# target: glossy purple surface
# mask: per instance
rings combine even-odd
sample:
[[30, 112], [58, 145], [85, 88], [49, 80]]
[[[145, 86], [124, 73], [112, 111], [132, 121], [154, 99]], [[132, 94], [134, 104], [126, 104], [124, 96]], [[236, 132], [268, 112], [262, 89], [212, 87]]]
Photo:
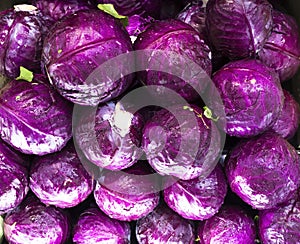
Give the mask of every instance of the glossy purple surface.
[[136, 226], [136, 236], [139, 244], [154, 244], [158, 243], [163, 244], [171, 243], [186, 244], [190, 244], [194, 243], [195, 238], [194, 233], [194, 228], [191, 222], [183, 218], [164, 205], [159, 205], [155, 210], [145, 217], [138, 220]]
[[249, 137], [257, 135], [267, 130], [274, 124], [280, 113], [283, 107], [284, 99], [284, 95], [280, 83], [279, 77], [277, 73], [257, 60], [245, 59], [244, 60], [234, 61], [224, 66], [213, 75], [213, 80], [219, 92], [224, 105], [226, 116], [226, 131], [230, 136], [243, 137]]
[[286, 139], [291, 139], [296, 133], [299, 125], [300, 117], [300, 107], [296, 100], [294, 98], [288, 91], [284, 90], [283, 89], [285, 99], [284, 100], [284, 105], [282, 110], [274, 125], [272, 126], [272, 130], [274, 131]]
[[200, 244], [220, 243], [241, 244], [254, 244], [256, 235], [255, 231], [255, 227], [253, 219], [240, 207], [236, 206], [223, 206], [217, 214], [211, 218], [201, 223], [200, 224], [198, 230], [198, 236], [200, 240]]
[[[180, 70], [184, 70], [185, 59], [192, 60], [195, 64], [199, 65], [204, 73], [210, 76], [212, 67], [210, 56], [210, 50], [198, 33], [193, 27], [181, 21], [173, 19], [154, 22], [145, 31], [140, 34], [134, 44], [135, 50], [146, 50], [155, 54], [156, 49], [157, 50], [165, 51], [165, 56], [161, 57], [159, 61], [161, 65], [161, 69], [168, 70], [164, 72], [151, 70], [138, 73], [138, 77], [145, 85], [158, 85], [155, 89], [155, 95], [159, 96], [164, 95], [158, 86], [163, 86], [173, 90], [186, 100], [191, 101], [195, 100], [199, 95], [191, 86], [195, 87], [200, 93], [205, 87], [204, 83], [200, 81], [191, 74], [189, 80], [185, 81], [180, 78], [166, 72], [168, 71], [172, 73], [172, 68], [175, 68], [173, 60], [178, 60], [176, 63], [176, 68], [180, 67]], [[154, 66], [156, 60], [149, 60], [149, 67]], [[146, 62], [143, 60], [138, 60], [138, 62]]]
[[226, 56], [232, 59], [243, 58], [254, 56], [259, 51], [260, 51], [271, 31], [273, 22], [272, 21], [272, 5], [266, 0], [209, 0], [207, 4], [207, 13], [206, 24], [209, 31], [209, 36], [210, 40], [217, 50], [222, 52]]
[[37, 244], [64, 244], [68, 237], [70, 230], [69, 222], [66, 214], [57, 208], [50, 206], [46, 206], [37, 199], [32, 194], [30, 197], [26, 198], [24, 202], [18, 207], [8, 214], [6, 216], [4, 222], [4, 229], [5, 237], [9, 243], [14, 244], [22, 244], [26, 243]]
[[52, 20], [55, 22], [60, 20], [64, 17], [72, 14], [77, 12], [78, 11], [83, 10], [87, 10], [96, 8], [95, 4], [94, 6], [92, 2], [93, 1], [85, 0], [33, 0], [32, 3], [35, 6], [41, 11], [44, 16], [48, 16]]
[[95, 0], [99, 3], [109, 4], [113, 4], [118, 13], [125, 16], [129, 16], [129, 17], [136, 14], [139, 15], [147, 17], [147, 16], [151, 16], [156, 18], [159, 17], [159, 12], [161, 1], [162, 0]]
[[292, 198], [292, 194], [300, 187], [300, 159], [296, 151], [285, 139], [273, 132], [267, 132], [259, 136], [240, 142], [229, 154], [226, 164], [226, 173], [230, 187], [242, 200], [256, 209], [269, 209]]
[[285, 81], [293, 77], [296, 73], [300, 66], [300, 42], [299, 29], [297, 23], [293, 17], [275, 10], [274, 9], [273, 14], [273, 28], [270, 36], [263, 47], [263, 49], [258, 53], [260, 60], [270, 67], [276, 70], [279, 74], [281, 81]]
[[[166, 109], [162, 109], [155, 113], [153, 117], [148, 120], [144, 128], [143, 137], [143, 147], [150, 165], [161, 175], [171, 175], [183, 180], [189, 180], [200, 176], [205, 177], [211, 173], [217, 163], [217, 158], [220, 147], [220, 135], [214, 123], [205, 117], [201, 108], [193, 105], [191, 107], [194, 111], [187, 111], [182, 106], [177, 105], [173, 107], [176, 112], [176, 116]], [[184, 118], [185, 122], [180, 125], [176, 118]], [[199, 147], [194, 151], [198, 139]], [[188, 121], [186, 116], [192, 116]], [[184, 132], [181, 134], [181, 128], [184, 128]], [[195, 123], [191, 120], [195, 118]]]
[[108, 103], [99, 105], [97, 111], [87, 112], [77, 126], [76, 125], [74, 136], [77, 144], [84, 154], [87, 159], [98, 166], [104, 168], [111, 170], [119, 170], [130, 167], [132, 165], [142, 156], [143, 152], [141, 148], [142, 132], [144, 124], [143, 118], [138, 112], [133, 114], [125, 108], [121, 102], [110, 102]]
[[184, 218], [194, 220], [204, 220], [209, 218], [216, 214], [223, 203], [227, 192], [227, 184], [224, 173], [220, 165], [217, 165], [216, 167], [208, 177], [203, 180], [198, 178], [191, 180], [186, 181], [182, 180], [179, 180], [163, 191], [164, 199], [168, 206]]
[[40, 70], [40, 61], [44, 36], [48, 28], [42, 17], [41, 13], [37, 10], [27, 11], [17, 11], [13, 9], [11, 9], [0, 12], [0, 73], [12, 79], [18, 77], [20, 73], [20, 65], [32, 71], [39, 72]]
[[129, 23], [127, 27], [126, 25], [126, 28], [130, 36], [138, 36], [141, 32], [145, 31], [145, 30], [151, 23], [155, 21], [153, 18], [149, 17], [143, 17], [139, 15], [134, 15], [129, 17]]
[[66, 144], [71, 137], [72, 129], [72, 104], [64, 99], [48, 84], [46, 78], [42, 75], [36, 75], [32, 82], [17, 80], [13, 80], [6, 85], [0, 92], [0, 126], [1, 130], [0, 137], [6, 142], [23, 153], [39, 155], [43, 155], [55, 152], [61, 150]]
[[21, 155], [10, 148], [0, 139], [0, 176], [1, 174], [0, 181], [0, 215], [4, 214], [10, 211], [20, 204], [25, 197], [29, 189], [28, 184], [28, 170], [24, 164], [24, 160]]
[[68, 208], [76, 206], [87, 198], [93, 190], [94, 184], [92, 177], [88, 173], [83, 166], [71, 141], [66, 147], [59, 152], [41, 157], [35, 159], [30, 171], [30, 188], [41, 201], [42, 202], [47, 205], [54, 205], [61, 208]]
[[96, 208], [89, 208], [82, 213], [79, 217], [79, 219], [74, 228], [73, 233], [73, 242], [77, 244], [86, 244], [99, 243], [105, 244], [109, 243], [122, 244], [130, 244], [130, 236], [131, 232], [129, 223], [116, 220], [110, 218], [106, 215]]
[[143, 164], [141, 161], [139, 164], [123, 171], [116, 172], [110, 171], [104, 172], [99, 181], [98, 180], [94, 192], [94, 197], [99, 208], [110, 217], [116, 219], [123, 221], [129, 221], [136, 220], [147, 215], [158, 205], [160, 196], [157, 182], [152, 178], [148, 178], [146, 175], [153, 173], [145, 169]]
[[[43, 49], [42, 60], [49, 75], [51, 84], [57, 89], [59, 93], [67, 99], [77, 104], [94, 106], [112, 99], [118, 96], [126, 90], [132, 84], [132, 75], [126, 76], [114, 81], [113, 74], [106, 68], [101, 69], [101, 65], [107, 61], [119, 55], [132, 51], [132, 44], [128, 33], [120, 21], [100, 10], [89, 10], [87, 11], [80, 11], [64, 19], [56, 24], [51, 30], [45, 40]], [[115, 64], [120, 70], [124, 63]], [[127, 65], [123, 70], [127, 70]]]
[[263, 243], [269, 243], [286, 244], [284, 243], [294, 244], [299, 243], [300, 237], [300, 231], [299, 233], [300, 225], [300, 199], [298, 194], [295, 198], [275, 208], [267, 210], [260, 211], [259, 216], [259, 236]]

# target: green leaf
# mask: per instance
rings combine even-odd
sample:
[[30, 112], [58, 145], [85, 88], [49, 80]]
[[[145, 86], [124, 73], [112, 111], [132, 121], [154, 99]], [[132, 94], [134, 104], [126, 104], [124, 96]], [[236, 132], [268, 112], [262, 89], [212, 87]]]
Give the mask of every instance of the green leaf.
[[113, 5], [114, 4], [98, 4], [97, 7], [101, 10], [120, 20], [125, 27], [128, 26], [129, 22], [128, 18], [129, 17], [125, 16], [118, 14], [118, 13], [115, 9]]
[[210, 109], [206, 106], [203, 107], [204, 111], [204, 116], [209, 119], [213, 120], [214, 122], [218, 121], [219, 117], [215, 118], [213, 116], [211, 109]]
[[33, 73], [32, 71], [31, 73], [31, 71], [27, 69], [22, 66], [20, 66], [20, 73], [19, 77], [16, 78], [16, 80], [24, 80], [30, 82], [32, 81], [34, 76]]

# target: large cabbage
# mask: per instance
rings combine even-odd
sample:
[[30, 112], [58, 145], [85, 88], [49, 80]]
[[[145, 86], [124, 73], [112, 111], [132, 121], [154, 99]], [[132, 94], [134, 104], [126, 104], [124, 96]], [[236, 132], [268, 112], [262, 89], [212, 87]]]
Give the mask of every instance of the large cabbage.
[[0, 98], [0, 125], [1, 131], [0, 135], [3, 140], [15, 148], [24, 153], [29, 154], [43, 155], [55, 152], [61, 150], [66, 144], [71, 137], [72, 133], [72, 104], [64, 99], [47, 83], [47, 79], [42, 75], [36, 75], [33, 81], [29, 82], [22, 80], [13, 80], [6, 85], [1, 91]]
[[72, 14], [77, 12], [78, 11], [83, 10], [87, 10], [91, 9], [95, 7], [91, 1], [89, 0], [33, 0], [32, 3], [34, 5], [41, 11], [43, 15], [49, 17], [53, 22], [61, 20], [64, 17]]
[[227, 183], [222, 169], [220, 165], [217, 166], [210, 175], [204, 179], [200, 179], [198, 178], [186, 181], [182, 180], [178, 180], [172, 184], [167, 181], [165, 185], [171, 185], [163, 191], [164, 199], [168, 206], [184, 218], [194, 220], [204, 220], [209, 218], [216, 214], [223, 203], [227, 192]]
[[34, 244], [64, 244], [69, 236], [70, 230], [69, 221], [67, 215], [59, 209], [52, 206], [46, 206], [40, 202], [37, 198], [31, 195], [23, 201], [21, 205], [5, 216], [4, 223], [4, 232], [6, 240], [10, 243], [17, 244], [31, 243]]
[[161, 204], [152, 212], [146, 216], [138, 220], [136, 224], [136, 234], [137, 240], [139, 244], [154, 244], [158, 243], [163, 244], [171, 243], [190, 244], [194, 243], [195, 239], [194, 232], [194, 228], [193, 224], [189, 221], [183, 218], [163, 204]]
[[54, 205], [61, 208], [68, 208], [76, 206], [87, 198], [92, 191], [94, 184], [92, 176], [90, 176], [83, 166], [71, 141], [66, 147], [59, 152], [41, 157], [36, 158], [33, 163], [30, 172], [30, 188], [41, 201], [42, 202], [47, 205]]
[[131, 232], [129, 223], [113, 219], [104, 214], [97, 208], [93, 207], [86, 210], [79, 216], [79, 219], [75, 226], [73, 230], [73, 242], [77, 244], [90, 244], [95, 243], [99, 244], [101, 243], [105, 244], [109, 243], [124, 244], [130, 244], [130, 236]]
[[157, 18], [159, 17], [159, 12], [161, 1], [162, 0], [95, 0], [99, 3], [108, 4], [113, 4], [113, 5], [119, 14], [126, 16], [131, 16], [136, 14], [139, 15], [146, 17], [150, 15], [151, 16]]
[[[139, 72], [138, 77], [145, 85], [156, 85], [155, 90], [157, 96], [163, 95], [160, 85], [173, 90], [184, 98], [189, 101], [195, 100], [199, 94], [191, 87], [195, 87], [198, 92], [202, 91], [205, 87], [204, 83], [192, 75], [185, 81], [180, 78], [166, 72], [176, 68], [185, 68], [181, 66], [187, 65], [185, 60], [190, 60], [201, 67], [204, 74], [211, 75], [211, 68], [210, 50], [198, 33], [193, 27], [181, 21], [172, 19], [163, 21], [155, 22], [149, 26], [145, 31], [140, 34], [134, 44], [135, 50], [148, 50], [150, 56], [155, 54], [157, 50], [164, 51], [165, 57], [159, 57], [160, 68], [164, 72], [151, 70]], [[159, 61], [155, 58], [147, 60], [150, 67]], [[144, 62], [145, 60], [138, 58], [137, 62]]]
[[217, 50], [222, 52], [226, 56], [230, 57], [231, 59], [244, 58], [255, 55], [259, 51], [260, 51], [271, 31], [273, 22], [272, 21], [272, 5], [266, 0], [209, 0], [207, 4], [207, 15], [206, 22], [210, 40]]
[[14, 151], [10, 148], [0, 139], [0, 176], [1, 174], [0, 183], [0, 215], [6, 213], [10, 211], [20, 204], [25, 197], [29, 189], [28, 184], [28, 170], [25, 165], [23, 157], [18, 153]]
[[247, 59], [244, 60], [234, 61], [224, 66], [213, 75], [213, 80], [219, 92], [225, 108], [227, 132], [230, 136], [243, 137], [249, 137], [257, 135], [269, 129], [276, 121], [283, 107], [284, 101], [284, 95], [280, 83], [278, 75], [275, 71], [269, 68], [257, 60]]
[[[204, 116], [202, 109], [194, 105], [188, 107], [176, 105], [171, 110], [176, 111], [175, 115], [166, 109], [162, 109], [154, 114], [152, 118], [148, 120], [144, 128], [143, 137], [143, 147], [150, 165], [161, 175], [171, 175], [183, 180], [189, 180], [200, 176], [201, 178], [205, 177], [211, 173], [217, 163], [217, 159], [220, 148], [220, 134], [213, 121]], [[181, 122], [177, 121], [180, 117]]]
[[294, 193], [300, 185], [300, 159], [296, 151], [285, 139], [273, 132], [267, 132], [259, 136], [240, 142], [230, 153], [227, 159], [226, 166], [226, 173], [230, 187], [242, 200], [256, 209], [269, 209], [292, 198]]
[[136, 220], [150, 213], [158, 205], [160, 196], [158, 182], [155, 182], [156, 178], [148, 175], [152, 173], [144, 164], [143, 162], [139, 162], [139, 163], [123, 171], [116, 172], [108, 171], [104, 172], [97, 182], [94, 192], [94, 197], [99, 208], [106, 214], [112, 218], [124, 221], [129, 221]]
[[[128, 88], [132, 82], [132, 75], [116, 77], [117, 81], [113, 75], [119, 70], [124, 74], [127, 70], [127, 64], [122, 60], [115, 65], [117, 70], [109, 69], [100, 65], [119, 55], [132, 51], [132, 44], [129, 35], [121, 22], [103, 11], [99, 10], [85, 10], [69, 16], [56, 24], [51, 30], [45, 40], [43, 50], [42, 61], [49, 76], [51, 84], [56, 88], [61, 95], [75, 103], [85, 105], [97, 105], [101, 102], [105, 102], [118, 96]], [[127, 58], [126, 62], [134, 61]]]
[[138, 112], [133, 114], [123, 106], [122, 102], [109, 102], [109, 103], [99, 105], [96, 112], [92, 110], [83, 111], [84, 114], [80, 115], [79, 123], [73, 129], [76, 142], [83, 153], [88, 160], [100, 167], [112, 170], [119, 170], [130, 167], [132, 165], [142, 156], [143, 152], [139, 147], [141, 146], [142, 135], [142, 131], [144, 123], [142, 116]]
[[285, 99], [284, 100], [284, 105], [282, 110], [274, 125], [272, 126], [272, 130], [274, 131], [286, 139], [291, 139], [296, 133], [299, 126], [300, 118], [300, 107], [298, 103], [288, 91], [284, 90], [283, 89]]
[[13, 79], [18, 77], [20, 73], [20, 66], [26, 67], [28, 69], [36, 72], [40, 71], [40, 62], [42, 50], [42, 47], [44, 36], [48, 28], [39, 10], [31, 5], [16, 5], [14, 9], [5, 10], [0, 13], [0, 74]]
[[284, 243], [294, 244], [299, 243], [300, 237], [300, 198], [298, 194], [293, 199], [275, 208], [260, 211], [259, 216], [259, 233], [262, 243], [271, 243], [286, 244]]
[[287, 80], [293, 77], [296, 73], [300, 66], [300, 38], [298, 25], [293, 17], [275, 10], [273, 12], [273, 28], [270, 36], [267, 40], [261, 51], [258, 53], [260, 60], [270, 67], [275, 69], [279, 74], [281, 81]]
[[255, 237], [256, 237], [254, 221], [245, 210], [238, 206], [232, 206], [224, 205], [216, 215], [205, 221], [200, 224], [198, 230], [198, 236], [200, 244], [220, 243], [241, 244], [251, 244], [255, 243]]

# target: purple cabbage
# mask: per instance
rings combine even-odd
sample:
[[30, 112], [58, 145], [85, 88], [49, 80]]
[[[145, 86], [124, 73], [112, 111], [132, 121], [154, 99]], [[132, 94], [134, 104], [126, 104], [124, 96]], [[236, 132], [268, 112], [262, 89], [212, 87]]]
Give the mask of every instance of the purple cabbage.
[[61, 208], [68, 208], [73, 207], [84, 201], [89, 196], [93, 189], [94, 184], [92, 176], [90, 176], [83, 166], [78, 156], [72, 143], [70, 142], [66, 147], [59, 152], [41, 157], [36, 158], [34, 161], [30, 171], [30, 188], [41, 201], [42, 202], [47, 205], [54, 205]]
[[[150, 165], [161, 175], [171, 175], [183, 180], [189, 180], [199, 177], [203, 178], [209, 175], [217, 163], [217, 157], [220, 150], [220, 134], [214, 123], [203, 115], [202, 109], [194, 105], [188, 107], [176, 105], [171, 109], [177, 113], [175, 115], [166, 109], [162, 109], [154, 114], [152, 118], [148, 120], [144, 128], [143, 137], [143, 147]], [[181, 124], [176, 120], [181, 119]], [[181, 134], [181, 129], [184, 131]]]
[[119, 170], [130, 167], [132, 165], [141, 157], [143, 153], [142, 149], [140, 149], [142, 137], [142, 130], [144, 123], [142, 116], [138, 112], [133, 114], [125, 108], [121, 102], [109, 102], [109, 103], [99, 105], [97, 111], [88, 111], [82, 115], [79, 123], [74, 130], [75, 131], [74, 136], [79, 148], [80, 148], [87, 159], [96, 165], [100, 167], [112, 170]]
[[269, 243], [286, 244], [284, 243], [294, 244], [298, 243], [300, 239], [300, 234], [299, 230], [300, 228], [300, 199], [298, 194], [296, 197], [289, 201], [275, 208], [267, 210], [263, 210], [259, 212], [259, 235], [262, 243]]
[[103, 4], [113, 4], [114, 7], [118, 13], [119, 14], [125, 16], [131, 16], [136, 15], [145, 16], [143, 17], [151, 16], [155, 18], [159, 18], [159, 11], [161, 4], [161, 0], [96, 0], [98, 3]]
[[1, 130], [0, 137], [6, 142], [23, 153], [30, 154], [43, 155], [55, 152], [61, 150], [72, 136], [72, 104], [65, 100], [48, 84], [45, 76], [41, 75], [36, 75], [33, 81], [29, 82], [22, 80], [13, 80], [6, 85], [1, 91], [0, 98], [0, 126]]
[[108, 243], [123, 244], [130, 244], [130, 236], [131, 232], [129, 223], [116, 220], [110, 218], [104, 214], [97, 208], [89, 208], [82, 213], [79, 217], [79, 219], [73, 230], [73, 243], [80, 244], [102, 243], [104, 244]]
[[78, 11], [83, 10], [87, 10], [95, 8], [94, 4], [89, 0], [37, 0], [33, 0], [32, 3], [35, 6], [41, 11], [43, 15], [48, 17], [49, 18], [54, 22], [61, 20], [64, 17], [75, 13]]
[[10, 211], [16, 207], [22, 202], [26, 195], [29, 189], [28, 184], [28, 170], [25, 165], [23, 157], [18, 153], [14, 151], [10, 148], [0, 139], [0, 176], [1, 174], [0, 183], [0, 215], [4, 214]]
[[222, 52], [226, 56], [232, 59], [244, 58], [253, 56], [261, 50], [272, 29], [272, 5], [266, 0], [209, 0], [206, 7], [207, 11], [206, 25], [209, 31], [209, 38], [211, 42], [217, 50]]
[[158, 243], [163, 244], [172, 243], [193, 244], [195, 240], [194, 232], [194, 228], [193, 224], [189, 221], [183, 218], [164, 205], [160, 205], [152, 212], [148, 215], [138, 220], [136, 224], [136, 234], [137, 240], [139, 244], [154, 244]]
[[257, 60], [246, 59], [229, 63], [223, 67], [213, 75], [213, 80], [219, 92], [225, 108], [226, 118], [226, 131], [230, 136], [243, 137], [251, 137], [262, 133], [268, 129], [270, 129], [277, 119], [283, 107], [284, 101], [284, 95], [280, 83], [278, 75], [275, 71], [269, 68]]
[[273, 28], [270, 36], [267, 40], [261, 51], [258, 53], [259, 59], [263, 62], [268, 66], [276, 70], [279, 74], [281, 81], [287, 80], [293, 77], [296, 73], [300, 66], [300, 40], [299, 29], [297, 24], [294, 18], [286, 14], [280, 12], [274, 9], [273, 14]]
[[200, 3], [186, 5], [188, 6], [184, 9], [178, 14], [177, 19], [182, 21], [190, 25], [200, 34], [201, 38], [207, 42], [208, 44], [207, 35], [208, 35], [206, 27], [206, 8], [207, 7], [203, 6], [202, 2], [198, 2]]
[[216, 214], [219, 210], [224, 201], [227, 191], [227, 183], [222, 169], [220, 165], [218, 165], [207, 178], [203, 179], [196, 178], [196, 179], [186, 181], [182, 180], [177, 181], [163, 191], [164, 199], [168, 206], [173, 210], [186, 219], [197, 220], [204, 220], [209, 218]]
[[159, 187], [156, 177], [148, 176], [151, 173], [143, 163], [139, 161], [139, 163], [128, 169], [119, 172], [107, 171], [102, 174], [96, 185], [94, 192], [94, 197], [99, 208], [109, 217], [123, 221], [129, 221], [136, 220], [150, 213], [158, 205], [160, 196], [158, 187]]
[[42, 14], [33, 5], [16, 5], [14, 9], [10, 9], [0, 12], [0, 73], [3, 75], [13, 79], [18, 77], [20, 73], [20, 65], [28, 69], [39, 73], [40, 69], [40, 61], [44, 36], [48, 28], [46, 23], [43, 18]]
[[267, 132], [259, 136], [241, 142], [232, 150], [227, 158], [226, 165], [226, 173], [230, 187], [242, 200], [250, 205], [254, 208], [260, 210], [273, 208], [275, 206], [291, 199], [296, 190], [300, 187], [300, 159], [295, 149], [284, 139], [275, 133]]
[[220, 211], [216, 215], [205, 221], [200, 224], [198, 230], [198, 236], [200, 244], [219, 243], [242, 244], [246, 244], [255, 243], [255, 237], [256, 237], [254, 221], [245, 210], [238, 206], [223, 206]]
[[155, 21], [152, 17], [143, 17], [139, 15], [134, 15], [129, 17], [129, 22], [128, 26], [126, 26], [127, 31], [129, 34], [131, 38], [136, 37], [141, 33], [146, 30], [146, 29], [151, 23]]
[[284, 104], [283, 108], [276, 122], [272, 127], [273, 132], [274, 131], [286, 139], [291, 139], [296, 133], [299, 125], [300, 117], [300, 107], [296, 100], [293, 97], [288, 91], [284, 90], [283, 89], [284, 97], [285, 97]]
[[[147, 50], [151, 55], [156, 53], [156, 51], [164, 51], [165, 56], [159, 57], [162, 71], [156, 71], [152, 70], [140, 72], [138, 73], [138, 77], [145, 85], [156, 85], [155, 92], [157, 96], [164, 96], [163, 91], [159, 88], [162, 86], [173, 90], [186, 100], [191, 101], [195, 100], [199, 95], [197, 91], [202, 91], [206, 85], [191, 74], [188, 80], [185, 81], [180, 78], [175, 76], [172, 73], [172, 67], [176, 70], [174, 66], [174, 60], [176, 60], [176, 66], [184, 70], [186, 63], [186, 59], [190, 60], [201, 67], [204, 73], [206, 73], [210, 77], [212, 68], [210, 56], [210, 49], [201, 38], [196, 30], [188, 24], [178, 20], [171, 19], [169, 20], [155, 22], [139, 35], [134, 44], [135, 50]], [[148, 64], [151, 68], [157, 61], [155, 57], [154, 60], [151, 59]], [[138, 56], [138, 62], [144, 62], [144, 60], [140, 60]], [[166, 73], [171, 70], [171, 74]], [[195, 87], [196, 91], [192, 88]]]
[[[49, 76], [51, 84], [55, 87], [62, 96], [73, 102], [78, 104], [95, 106], [102, 102], [110, 100], [118, 96], [126, 90], [132, 83], [132, 75], [119, 77], [115, 77], [116, 70], [108, 70], [106, 66], [100, 66], [105, 62], [119, 55], [132, 51], [132, 44], [129, 35], [121, 22], [110, 15], [100, 10], [79, 11], [75, 14], [68, 17], [57, 23], [51, 30], [45, 40], [42, 57], [42, 61]], [[127, 66], [119, 60], [117, 64], [113, 64], [123, 74], [127, 72], [130, 73]], [[128, 57], [125, 61], [131, 63]]]
[[67, 215], [59, 209], [51, 206], [46, 206], [40, 202], [37, 198], [32, 195], [30, 195], [18, 207], [11, 212], [6, 215], [4, 221], [4, 232], [6, 240], [10, 243], [16, 244], [33, 243], [56, 244], [64, 244], [69, 236], [70, 230], [69, 221]]

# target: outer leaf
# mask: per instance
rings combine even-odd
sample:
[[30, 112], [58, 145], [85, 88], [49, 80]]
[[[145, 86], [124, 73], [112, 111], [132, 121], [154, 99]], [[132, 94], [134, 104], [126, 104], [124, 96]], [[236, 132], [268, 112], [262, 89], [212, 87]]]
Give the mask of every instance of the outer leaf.
[[9, 83], [1, 90], [0, 99], [0, 118], [1, 138], [10, 145], [24, 153], [31, 154], [42, 155], [58, 151], [63, 148], [71, 137], [72, 113], [72, 105], [61, 97], [53, 88], [49, 86], [48, 82], [44, 76], [36, 76], [35, 80], [31, 82], [14, 80]]
[[216, 49], [232, 59], [243, 58], [255, 55], [259, 50], [260, 51], [271, 31], [272, 25], [272, 5], [266, 0], [210, 0], [207, 4], [207, 15], [206, 22], [209, 33], [210, 40]]

